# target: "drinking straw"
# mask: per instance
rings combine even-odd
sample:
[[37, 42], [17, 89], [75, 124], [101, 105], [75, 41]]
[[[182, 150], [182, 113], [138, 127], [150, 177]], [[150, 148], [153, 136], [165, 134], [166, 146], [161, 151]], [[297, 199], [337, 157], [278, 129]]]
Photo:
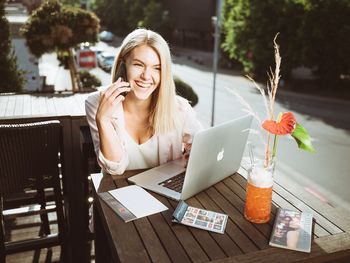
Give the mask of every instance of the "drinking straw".
[[252, 147], [252, 145], [249, 141], [248, 144], [248, 149], [250, 160], [252, 165], [254, 165], [255, 161], [254, 159], [254, 155]]

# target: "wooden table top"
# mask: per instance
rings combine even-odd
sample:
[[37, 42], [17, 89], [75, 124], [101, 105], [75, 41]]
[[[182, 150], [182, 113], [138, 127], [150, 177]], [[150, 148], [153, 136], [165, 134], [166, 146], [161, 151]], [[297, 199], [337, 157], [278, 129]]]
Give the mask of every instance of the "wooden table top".
[[[106, 235], [113, 259], [123, 262], [205, 262], [209, 261], [220, 262], [273, 262], [277, 261], [290, 262], [305, 260], [313, 262], [321, 262], [339, 257], [350, 256], [350, 220], [341, 215], [332, 207], [319, 201], [301, 189], [298, 189], [292, 181], [275, 182], [274, 186], [272, 215], [270, 222], [263, 224], [252, 224], [245, 219], [243, 214], [244, 208], [246, 178], [240, 174], [246, 174], [245, 170], [241, 169], [240, 171], [186, 201], [189, 205], [227, 214], [229, 218], [224, 235], [220, 234], [185, 226], [171, 222], [173, 212], [178, 203], [157, 194], [152, 193], [155, 197], [169, 208], [167, 211], [133, 221], [125, 224], [100, 198], [95, 198], [95, 204]], [[306, 253], [272, 247], [268, 245], [277, 207], [285, 208], [297, 211], [307, 211], [313, 213], [314, 219], [312, 248], [310, 253]], [[116, 176], [104, 175], [96, 191], [103, 192], [128, 185], [126, 178], [134, 173], [126, 173], [121, 177]]]

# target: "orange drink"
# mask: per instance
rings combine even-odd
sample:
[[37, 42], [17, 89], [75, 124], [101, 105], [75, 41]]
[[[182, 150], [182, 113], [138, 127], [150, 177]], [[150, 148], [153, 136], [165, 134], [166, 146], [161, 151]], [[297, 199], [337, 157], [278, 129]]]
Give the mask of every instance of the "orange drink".
[[267, 188], [263, 188], [257, 187], [248, 182], [246, 192], [246, 201], [244, 215], [246, 219], [254, 223], [264, 223], [269, 221], [270, 217], [271, 208], [272, 194], [272, 186]]
[[263, 163], [257, 163], [248, 171], [248, 175], [246, 191], [246, 198], [244, 214], [245, 218], [250, 221], [254, 223], [264, 223], [268, 222], [270, 218], [272, 198], [273, 176], [274, 164], [267, 167], [264, 167]]

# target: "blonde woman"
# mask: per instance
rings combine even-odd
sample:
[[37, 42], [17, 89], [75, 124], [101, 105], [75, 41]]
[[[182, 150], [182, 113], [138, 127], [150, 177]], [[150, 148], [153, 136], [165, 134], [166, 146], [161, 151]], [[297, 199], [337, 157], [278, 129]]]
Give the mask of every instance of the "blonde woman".
[[125, 170], [141, 169], [154, 167], [172, 160], [183, 157], [184, 153], [189, 151], [193, 137], [202, 127], [195, 117], [195, 112], [186, 100], [176, 95], [173, 77], [170, 50], [165, 40], [158, 33], [145, 29], [136, 29], [125, 38], [116, 57], [112, 71], [112, 82], [110, 86], [101, 88], [98, 92], [93, 93], [86, 99], [86, 112], [98, 161], [102, 169], [109, 174], [123, 174]]

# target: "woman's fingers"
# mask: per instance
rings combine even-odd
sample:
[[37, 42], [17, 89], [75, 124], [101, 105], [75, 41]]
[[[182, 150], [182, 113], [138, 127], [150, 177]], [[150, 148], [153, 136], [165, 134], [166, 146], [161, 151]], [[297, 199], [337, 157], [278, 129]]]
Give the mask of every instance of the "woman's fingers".
[[101, 92], [99, 106], [97, 112], [97, 116], [101, 119], [107, 117], [111, 117], [116, 107], [114, 107], [126, 98], [120, 93], [124, 92], [128, 92], [131, 90], [130, 85], [128, 82], [123, 82], [120, 78], [105, 90]]
[[117, 89], [123, 87], [128, 87], [131, 85], [127, 82], [125, 82], [120, 79], [122, 78], [118, 78], [117, 81], [111, 84], [110, 87], [108, 87], [104, 93], [106, 97], [108, 97]]
[[104, 92], [105, 96], [108, 97], [109, 97], [112, 92], [117, 88], [118, 88], [118, 84], [121, 82], [121, 78], [118, 78], [117, 81], [116, 81], [109, 86]]
[[121, 97], [125, 98], [125, 96], [121, 95], [123, 92], [129, 93], [127, 92], [130, 92], [131, 88], [128, 86], [126, 87], [120, 87], [116, 89], [111, 93], [110, 97], [116, 99], [116, 98]]
[[124, 92], [128, 92], [132, 89], [128, 86], [122, 86], [120, 87], [112, 87], [108, 88], [108, 93], [107, 91], [101, 92], [100, 96], [100, 100], [98, 110], [100, 114], [107, 116], [111, 116], [111, 115], [115, 109], [115, 106], [125, 99], [125, 96], [124, 96], [120, 94]]

